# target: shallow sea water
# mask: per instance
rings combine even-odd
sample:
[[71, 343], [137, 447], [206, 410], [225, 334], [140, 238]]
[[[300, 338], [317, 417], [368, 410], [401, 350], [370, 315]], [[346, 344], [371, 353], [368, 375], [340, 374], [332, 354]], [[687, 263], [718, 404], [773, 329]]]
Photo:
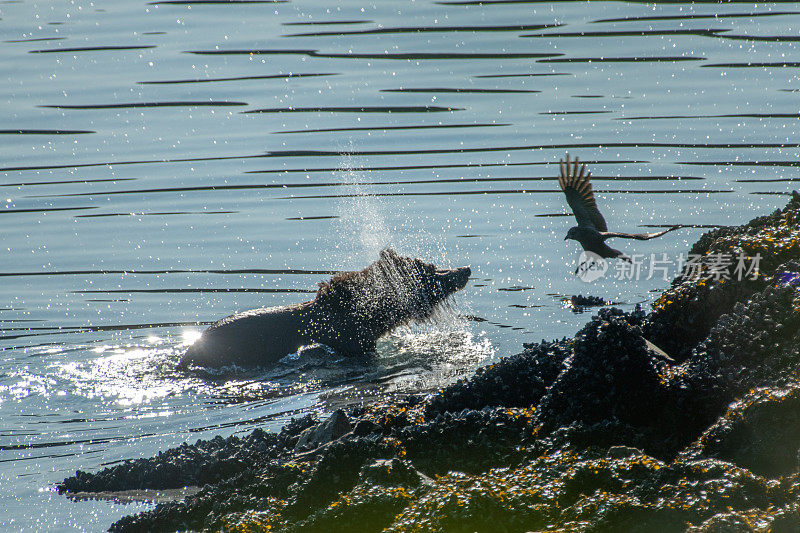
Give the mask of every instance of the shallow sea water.
[[[574, 334], [586, 319], [563, 302], [570, 294], [593, 294], [627, 309], [648, 305], [667, 282], [644, 267], [639, 280], [602, 279], [587, 285], [573, 275], [579, 249], [563, 237], [573, 222], [556, 181], [558, 159], [567, 151], [590, 163], [599, 204], [613, 231], [647, 231], [676, 224], [691, 226], [651, 241], [616, 241], [627, 254], [666, 254], [673, 261], [708, 227], [740, 223], [784, 205], [800, 174], [800, 53], [800, 9], [796, 3], [670, 4], [505, 1], [263, 2], [22, 2], [0, 5], [0, 216], [0, 530], [104, 530], [120, 516], [151, 507], [148, 503], [74, 502], [53, 492], [53, 485], [79, 468], [92, 471], [128, 458], [146, 457], [184, 441], [250, 432], [256, 426], [276, 431], [292, 417], [390, 393], [434, 390], [486, 363], [520, 351], [522, 343]], [[471, 283], [429, 324], [406, 328], [381, 341], [376, 356], [355, 361], [297, 356], [258, 372], [180, 373], [174, 369], [182, 349], [208, 323], [238, 310], [304, 301], [333, 271], [363, 269], [386, 245], [445, 267], [471, 265]]]

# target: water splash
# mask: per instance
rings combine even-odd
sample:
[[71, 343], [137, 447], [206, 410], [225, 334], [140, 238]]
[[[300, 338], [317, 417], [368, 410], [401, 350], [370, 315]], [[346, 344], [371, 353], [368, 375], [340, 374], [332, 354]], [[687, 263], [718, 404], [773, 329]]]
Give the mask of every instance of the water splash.
[[[452, 268], [452, 262], [447, 253], [442, 236], [427, 232], [420, 221], [400, 221], [399, 234], [393, 235], [385, 216], [386, 210], [381, 197], [372, 195], [358, 182], [359, 171], [351, 155], [343, 155], [339, 165], [344, 181], [349, 183], [351, 197], [344, 194], [337, 208], [336, 230], [339, 236], [338, 251], [344, 256], [340, 258], [341, 265], [354, 265], [371, 263], [377, 258], [381, 250], [391, 246], [401, 254], [422, 258], [428, 262], [432, 262], [440, 268]], [[406, 328], [406, 332], [428, 330], [424, 335], [428, 335], [435, 331], [450, 334], [457, 332], [465, 334], [470, 331], [471, 325], [463, 316], [471, 314], [468, 303], [463, 296], [456, 298], [450, 297], [435, 306], [432, 313]], [[382, 290], [410, 294], [410, 282], [393, 269], [386, 277], [386, 287]], [[347, 149], [339, 150], [343, 154], [355, 153], [352, 139]], [[400, 338], [393, 334], [390, 339]]]
[[495, 355], [495, 350], [488, 338], [462, 329], [444, 329], [428, 324], [416, 324], [397, 331], [379, 343], [380, 362], [384, 369], [384, 375], [379, 379], [387, 393], [400, 392], [408, 392], [417, 393], [434, 391], [464, 377], [484, 361], [492, 359]]
[[[336, 226], [339, 236], [339, 242], [337, 246], [344, 254], [343, 259], [349, 263], [354, 259], [359, 258], [365, 263], [373, 260], [382, 249], [393, 245], [392, 237], [383, 214], [385, 210], [379, 197], [368, 194], [363, 185], [359, 185], [358, 170], [354, 163], [352, 156], [344, 155], [339, 164], [342, 181], [347, 184], [345, 188], [350, 197], [342, 198], [337, 207], [337, 213], [338, 217]], [[341, 153], [351, 153], [355, 151], [351, 140], [347, 150], [342, 148]]]

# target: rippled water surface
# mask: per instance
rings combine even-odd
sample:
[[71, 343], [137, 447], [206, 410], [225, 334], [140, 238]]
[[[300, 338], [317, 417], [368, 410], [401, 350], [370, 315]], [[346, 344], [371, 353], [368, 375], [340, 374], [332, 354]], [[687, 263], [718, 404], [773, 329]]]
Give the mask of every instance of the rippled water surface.
[[[586, 285], [574, 276], [578, 245], [562, 239], [573, 222], [556, 181], [557, 161], [567, 151], [590, 163], [599, 203], [612, 230], [639, 231], [679, 224], [690, 226], [651, 241], [617, 242], [629, 254], [665, 253], [674, 259], [709, 226], [737, 224], [780, 207], [799, 179], [800, 11], [797, 4], [649, 4], [620, 2], [444, 1], [399, 2], [129, 1], [35, 3], [24, 0], [0, 4], [0, 214], [0, 520], [3, 530], [102, 530], [119, 517], [152, 505], [70, 500], [53, 492], [52, 485], [78, 469], [92, 470], [199, 438], [244, 433], [257, 426], [276, 430], [291, 417], [393, 392], [435, 389], [480, 365], [520, 350], [522, 343], [572, 334], [586, 319], [563, 303], [570, 294], [593, 294], [626, 308], [648, 303], [667, 282], [644, 267], [638, 280], [605, 279]], [[380, 342], [377, 356], [356, 361], [298, 355], [260, 372], [181, 373], [174, 369], [182, 350], [206, 324], [238, 310], [304, 301], [335, 271], [361, 269], [385, 246], [448, 267], [470, 265], [474, 274], [465, 290], [428, 324], [402, 330]]]

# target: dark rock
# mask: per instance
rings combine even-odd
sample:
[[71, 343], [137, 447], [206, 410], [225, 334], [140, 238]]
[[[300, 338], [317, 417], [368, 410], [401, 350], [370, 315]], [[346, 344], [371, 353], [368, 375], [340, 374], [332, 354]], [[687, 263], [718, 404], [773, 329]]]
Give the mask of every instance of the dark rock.
[[800, 448], [800, 387], [794, 386], [785, 389], [759, 389], [733, 404], [725, 415], [703, 433], [695, 444], [682, 453], [681, 457], [688, 459], [698, 459], [708, 457], [722, 459], [749, 469], [755, 473], [767, 477], [783, 476], [798, 472], [797, 453]]
[[350, 432], [352, 428], [347, 416], [342, 409], [338, 409], [325, 421], [313, 427], [305, 429], [300, 435], [294, 450], [312, 449], [335, 440]]
[[380, 430], [380, 426], [376, 423], [370, 420], [359, 420], [355, 425], [353, 429], [354, 435], [358, 437], [362, 437]]
[[528, 345], [523, 353], [512, 357], [503, 358], [500, 362], [477, 370], [474, 376], [467, 380], [462, 380], [446, 388], [430, 400], [425, 411], [426, 418], [430, 419], [441, 413], [460, 411], [464, 409], [481, 409], [486, 406], [525, 407], [538, 404], [548, 388], [560, 373], [564, 362], [571, 351], [571, 340]]
[[589, 295], [586, 296], [580, 295], [572, 295], [569, 299], [569, 305], [573, 312], [583, 312], [587, 309], [585, 308], [603, 306], [609, 304], [603, 298]]

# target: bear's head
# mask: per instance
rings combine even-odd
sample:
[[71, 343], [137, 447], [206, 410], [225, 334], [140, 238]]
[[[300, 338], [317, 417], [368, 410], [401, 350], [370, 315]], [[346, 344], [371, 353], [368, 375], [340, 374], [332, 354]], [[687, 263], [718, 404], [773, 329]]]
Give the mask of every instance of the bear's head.
[[470, 268], [438, 269], [432, 264], [416, 259], [401, 256], [391, 249], [383, 249], [377, 260], [361, 271], [340, 273], [327, 282], [320, 284], [316, 302], [333, 314], [340, 316], [342, 320], [337, 322], [346, 328], [348, 323], [358, 328], [357, 336], [373, 340], [397, 327], [412, 321], [420, 321], [430, 317], [438, 305], [451, 295], [465, 286], [471, 273]]

